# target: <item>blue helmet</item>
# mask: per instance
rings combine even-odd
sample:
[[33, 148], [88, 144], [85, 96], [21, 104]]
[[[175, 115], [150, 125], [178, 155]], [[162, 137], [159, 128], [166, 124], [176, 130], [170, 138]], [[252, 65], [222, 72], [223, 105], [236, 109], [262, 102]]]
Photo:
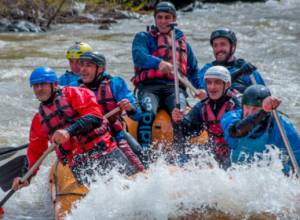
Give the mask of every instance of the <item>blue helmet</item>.
[[30, 86], [41, 83], [53, 83], [58, 81], [57, 75], [56, 75], [55, 71], [48, 67], [40, 66], [42, 67], [37, 67], [36, 70], [35, 68], [31, 74], [29, 81], [30, 81]]

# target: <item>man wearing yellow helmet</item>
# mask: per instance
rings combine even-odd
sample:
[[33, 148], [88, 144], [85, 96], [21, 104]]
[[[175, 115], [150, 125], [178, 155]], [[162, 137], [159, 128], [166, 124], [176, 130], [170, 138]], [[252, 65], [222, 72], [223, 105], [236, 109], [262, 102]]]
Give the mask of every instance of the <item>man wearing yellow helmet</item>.
[[82, 42], [76, 42], [75, 44], [68, 49], [66, 53], [66, 57], [69, 61], [69, 63], [71, 71], [66, 71], [59, 79], [59, 85], [64, 86], [79, 86], [78, 80], [80, 79], [79, 73], [80, 69], [78, 60], [81, 54], [88, 52], [93, 50], [91, 46], [89, 44]]

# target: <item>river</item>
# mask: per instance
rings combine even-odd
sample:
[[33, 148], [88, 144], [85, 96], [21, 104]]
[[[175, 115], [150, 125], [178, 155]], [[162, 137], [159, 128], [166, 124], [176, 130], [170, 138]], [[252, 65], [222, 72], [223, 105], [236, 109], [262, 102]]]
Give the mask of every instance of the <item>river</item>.
[[[129, 219], [141, 219], [134, 215], [134, 210], [145, 214], [141, 216], [151, 219], [166, 219], [169, 213], [178, 213], [175, 209], [180, 204], [186, 209], [199, 208], [208, 205], [224, 212], [247, 217], [252, 213], [271, 212], [280, 219], [294, 219], [300, 217], [300, 210], [297, 206], [300, 196], [300, 185], [295, 179], [284, 177], [278, 170], [278, 161], [274, 158], [274, 163], [269, 167], [263, 165], [249, 169], [238, 167], [229, 174], [217, 169], [195, 170], [173, 176], [166, 173], [162, 167], [155, 166], [150, 172], [148, 180], [140, 179], [134, 183], [128, 183], [131, 189], [125, 192], [116, 187], [109, 188], [100, 184], [91, 190], [93, 194], [97, 194], [97, 199], [87, 196], [67, 219], [118, 219], [122, 217]], [[300, 92], [299, 56], [300, 46], [300, 4], [298, 0], [272, 1], [263, 3], [207, 4], [201, 9], [186, 13], [179, 13], [178, 20], [179, 27], [183, 30], [198, 60], [199, 67], [213, 59], [213, 55], [209, 42], [210, 33], [217, 27], [230, 27], [236, 32], [238, 40], [236, 55], [253, 63], [260, 71], [272, 93], [282, 99], [281, 111], [285, 112], [300, 131]], [[123, 20], [116, 24], [109, 30], [98, 30], [97, 26], [76, 24], [55, 26], [52, 31], [45, 33], [0, 33], [0, 146], [17, 146], [28, 142], [28, 136], [31, 119], [37, 108], [38, 104], [28, 84], [28, 79], [32, 70], [39, 65], [49, 65], [61, 74], [69, 67], [64, 55], [68, 47], [77, 41], [87, 42], [96, 50], [102, 52], [107, 58], [108, 70], [111, 74], [123, 76], [131, 87], [129, 80], [133, 74], [133, 68], [131, 56], [131, 42], [136, 32], [145, 30], [147, 25], [153, 24], [153, 17], [145, 15], [139, 19]], [[5, 205], [5, 219], [53, 219], [52, 213], [49, 207], [50, 202], [47, 179], [51, 159], [48, 159], [31, 186], [17, 193]], [[170, 193], [170, 184], [176, 185], [180, 181], [180, 187], [172, 189], [193, 192], [193, 196], [184, 196], [180, 201], [164, 197]], [[150, 181], [150, 176], [160, 181]], [[1, 199], [5, 193], [0, 192]]]

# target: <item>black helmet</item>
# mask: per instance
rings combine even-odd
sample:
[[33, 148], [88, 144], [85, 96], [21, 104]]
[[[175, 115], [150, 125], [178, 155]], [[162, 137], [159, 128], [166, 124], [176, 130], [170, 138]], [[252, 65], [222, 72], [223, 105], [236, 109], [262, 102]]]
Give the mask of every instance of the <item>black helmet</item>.
[[98, 66], [105, 66], [106, 64], [106, 60], [104, 56], [104, 55], [101, 54], [97, 52], [86, 52], [84, 53], [80, 56], [79, 61], [90, 61], [94, 63]]
[[213, 44], [213, 40], [217, 38], [223, 37], [228, 39], [231, 43], [232, 45], [236, 46], [237, 43], [237, 39], [235, 33], [231, 30], [227, 28], [219, 28], [217, 29], [211, 33], [210, 39], [210, 43], [211, 45]]
[[247, 105], [261, 107], [263, 101], [266, 97], [271, 96], [271, 94], [270, 90], [266, 87], [262, 85], [251, 85], [245, 90], [242, 99], [242, 103], [243, 105]]
[[170, 2], [163, 1], [163, 2], [158, 3], [155, 8], [154, 12], [154, 16], [159, 12], [165, 12], [170, 13], [174, 16], [176, 16], [176, 9], [174, 5]]

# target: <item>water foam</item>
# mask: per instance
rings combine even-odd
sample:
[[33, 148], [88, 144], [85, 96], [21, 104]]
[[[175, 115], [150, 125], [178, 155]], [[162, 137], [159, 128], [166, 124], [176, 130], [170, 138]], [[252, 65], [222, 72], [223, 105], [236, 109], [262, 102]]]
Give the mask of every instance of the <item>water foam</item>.
[[[171, 172], [169, 167], [161, 160], [152, 166], [146, 175], [138, 175], [133, 181], [124, 178], [116, 173], [111, 173], [112, 176], [99, 178], [96, 184], [92, 184], [90, 193], [83, 199], [76, 204], [72, 212], [66, 219], [82, 219], [86, 218], [93, 219], [167, 219], [171, 216], [182, 216], [196, 210], [200, 212], [204, 212], [211, 208], [227, 213], [233, 216], [242, 216], [246, 217], [256, 213], [272, 213], [278, 217], [283, 217], [295, 218], [300, 214], [300, 210], [297, 206], [300, 196], [300, 181], [293, 176], [287, 178], [281, 171], [282, 166], [280, 160], [278, 159], [279, 151], [275, 149], [270, 149], [270, 153], [261, 161], [257, 161], [251, 166], [239, 165], [235, 165], [227, 172], [217, 167], [212, 157], [205, 158], [206, 163], [199, 161], [190, 163], [184, 168], [176, 168], [176, 171]], [[113, 180], [106, 184], [104, 183], [113, 176]]]

